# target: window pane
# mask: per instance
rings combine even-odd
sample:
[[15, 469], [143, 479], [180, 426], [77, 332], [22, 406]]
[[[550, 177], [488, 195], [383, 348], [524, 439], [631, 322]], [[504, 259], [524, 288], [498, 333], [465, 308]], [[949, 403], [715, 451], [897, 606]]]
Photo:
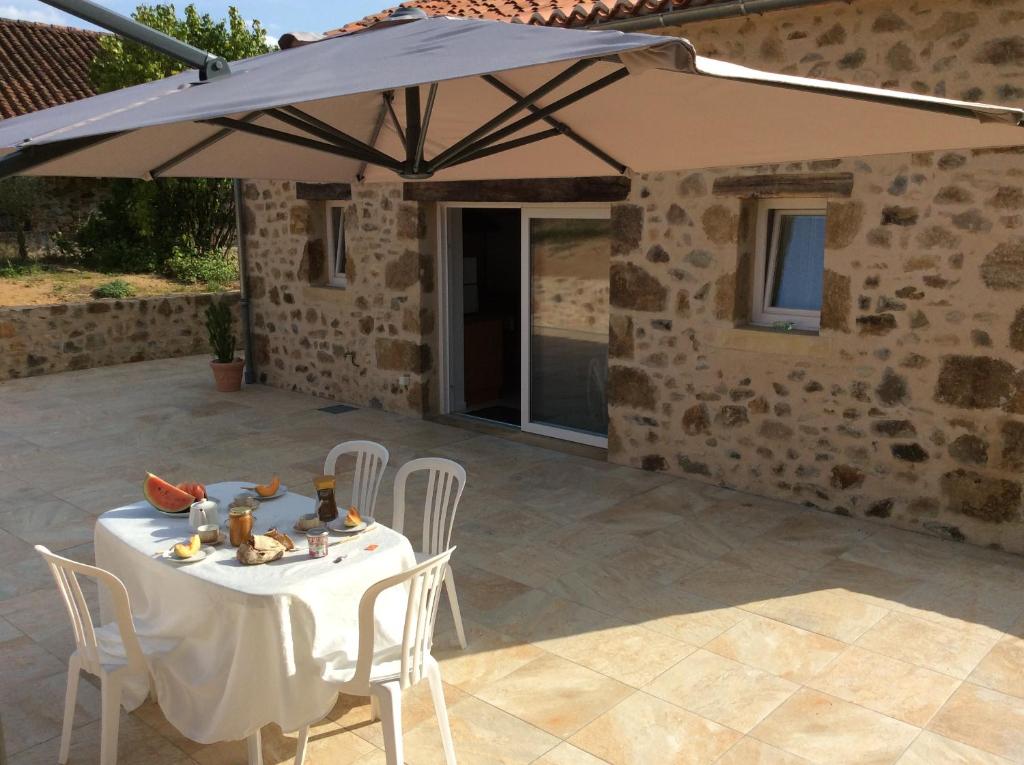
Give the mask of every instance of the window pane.
[[340, 207], [331, 207], [331, 227], [334, 247], [332, 267], [332, 276], [341, 276], [345, 274], [345, 250], [344, 227], [344, 210]]
[[777, 214], [775, 224], [779, 226], [778, 249], [771, 293], [770, 306], [776, 308], [819, 311], [821, 307], [823, 282], [825, 227], [825, 215], [791, 214]]

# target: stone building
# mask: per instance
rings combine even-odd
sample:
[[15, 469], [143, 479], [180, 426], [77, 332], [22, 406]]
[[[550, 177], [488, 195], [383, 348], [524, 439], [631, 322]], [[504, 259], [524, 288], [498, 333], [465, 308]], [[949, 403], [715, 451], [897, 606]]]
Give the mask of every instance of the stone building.
[[[82, 29], [0, 18], [0, 119], [5, 119], [88, 97], [96, 94], [89, 75], [90, 65], [99, 47], [100, 33]], [[32, 181], [36, 189], [32, 219], [26, 238], [30, 253], [38, 253], [50, 246], [54, 233], [71, 231], [104, 197], [106, 185], [102, 180], [71, 178], [43, 178]], [[11, 256], [15, 247], [15, 220], [0, 206], [0, 258]]]
[[[1024, 147], [1010, 150], [891, 155], [682, 173], [666, 172], [615, 179], [341, 186], [248, 181], [245, 194], [258, 376], [268, 384], [417, 416], [466, 411], [486, 418], [519, 420], [524, 429], [607, 447], [610, 462], [671, 473], [955, 539], [1024, 553], [1021, 470], [1024, 466]], [[1024, 0], [854, 0], [686, 23], [659, 31], [689, 38], [701, 54], [767, 70], [1017, 106], [1024, 95]], [[671, 3], [584, 4], [569, 14], [548, 3], [439, 0], [421, 3], [426, 11], [574, 27], [672, 10]], [[700, 136], [672, 135], [669, 125], [665, 140], [699, 140]]]

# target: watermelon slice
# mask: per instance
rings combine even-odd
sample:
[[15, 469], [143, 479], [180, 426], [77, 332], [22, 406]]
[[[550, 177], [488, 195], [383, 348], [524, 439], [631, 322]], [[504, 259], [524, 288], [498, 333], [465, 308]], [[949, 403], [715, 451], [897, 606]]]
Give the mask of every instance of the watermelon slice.
[[187, 512], [196, 500], [192, 495], [148, 472], [143, 486], [143, 490], [146, 500], [156, 509], [164, 513], [175, 514]]

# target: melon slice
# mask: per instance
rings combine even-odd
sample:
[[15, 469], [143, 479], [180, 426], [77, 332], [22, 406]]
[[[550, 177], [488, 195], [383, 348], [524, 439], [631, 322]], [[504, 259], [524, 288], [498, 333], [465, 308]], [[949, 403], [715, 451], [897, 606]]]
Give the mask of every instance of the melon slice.
[[143, 486], [143, 490], [146, 500], [156, 509], [162, 512], [176, 514], [188, 511], [195, 500], [192, 495], [148, 472]]

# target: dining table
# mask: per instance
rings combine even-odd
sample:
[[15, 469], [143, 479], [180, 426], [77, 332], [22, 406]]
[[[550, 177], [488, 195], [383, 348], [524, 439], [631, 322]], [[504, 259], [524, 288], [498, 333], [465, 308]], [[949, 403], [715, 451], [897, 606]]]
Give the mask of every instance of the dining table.
[[[322, 680], [328, 672], [334, 678], [354, 670], [358, 649], [358, 604], [369, 585], [416, 565], [409, 539], [380, 523], [370, 523], [360, 534], [331, 535], [326, 557], [310, 558], [305, 535], [293, 529], [300, 516], [314, 511], [314, 499], [288, 491], [278, 498], [262, 501], [254, 514], [254, 533], [276, 528], [292, 536], [297, 548], [268, 563], [253, 566], [241, 565], [227, 537], [218, 546], [204, 547], [205, 555], [196, 562], [180, 562], [164, 554], [174, 543], [185, 541], [191, 534], [189, 514], [167, 515], [144, 501], [110, 510], [98, 517], [95, 529], [95, 563], [121, 578], [128, 592], [135, 626], [142, 642], [162, 647], [146, 657], [157, 700], [167, 720], [186, 737], [203, 744], [248, 739], [250, 764], [261, 762], [259, 730], [272, 722], [289, 732], [324, 718], [336, 702], [337, 691]], [[396, 588], [382, 593], [374, 612], [377, 645], [399, 644], [404, 626], [406, 592]], [[208, 497], [220, 503], [220, 521], [226, 520], [228, 504], [251, 483], [225, 482], [206, 486]], [[145, 677], [125, 685], [122, 704], [130, 711], [143, 703], [151, 690]]]

